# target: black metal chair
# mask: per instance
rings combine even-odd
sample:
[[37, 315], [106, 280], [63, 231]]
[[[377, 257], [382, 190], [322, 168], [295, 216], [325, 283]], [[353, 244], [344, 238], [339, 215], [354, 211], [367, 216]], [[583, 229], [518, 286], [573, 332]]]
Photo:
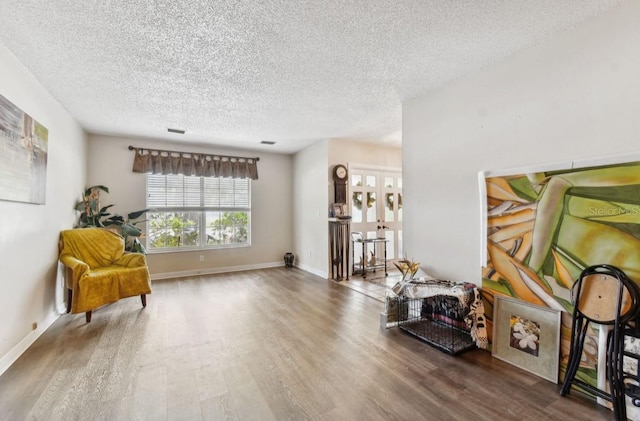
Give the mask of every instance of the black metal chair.
[[[622, 376], [625, 388], [625, 394], [630, 397], [630, 401], [635, 407], [640, 407], [640, 319], [640, 314], [636, 319], [628, 323], [624, 331], [624, 341], [623, 358], [627, 358], [628, 369], [623, 372]], [[627, 338], [630, 341], [627, 343]]]
[[[560, 393], [563, 397], [570, 392], [571, 384], [612, 403], [615, 420], [626, 420], [625, 391], [623, 365], [625, 327], [629, 321], [637, 317], [640, 306], [640, 291], [635, 283], [629, 279], [623, 271], [613, 266], [604, 264], [591, 266], [582, 271], [572, 288], [572, 297], [574, 305], [570, 354], [565, 377]], [[575, 377], [580, 364], [584, 343], [590, 323], [612, 326], [607, 340], [606, 369], [610, 392], [602, 390]]]

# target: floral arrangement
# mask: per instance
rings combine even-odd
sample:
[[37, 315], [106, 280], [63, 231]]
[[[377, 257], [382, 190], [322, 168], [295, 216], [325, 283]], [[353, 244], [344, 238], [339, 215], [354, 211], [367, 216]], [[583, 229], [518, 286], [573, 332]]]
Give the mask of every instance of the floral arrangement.
[[402, 280], [403, 281], [412, 279], [420, 267], [420, 263], [409, 259], [405, 256], [403, 259], [393, 263], [403, 275]]

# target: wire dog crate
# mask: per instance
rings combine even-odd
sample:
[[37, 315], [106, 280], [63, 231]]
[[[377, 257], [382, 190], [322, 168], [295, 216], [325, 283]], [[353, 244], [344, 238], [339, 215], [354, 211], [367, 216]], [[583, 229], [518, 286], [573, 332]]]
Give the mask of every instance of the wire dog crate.
[[464, 319], [470, 310], [455, 297], [438, 295], [433, 297], [423, 298], [400, 299], [397, 306], [398, 312], [397, 318], [398, 326], [401, 330], [414, 336], [439, 349], [444, 352], [454, 355], [477, 347], [475, 342], [472, 338], [468, 327]]

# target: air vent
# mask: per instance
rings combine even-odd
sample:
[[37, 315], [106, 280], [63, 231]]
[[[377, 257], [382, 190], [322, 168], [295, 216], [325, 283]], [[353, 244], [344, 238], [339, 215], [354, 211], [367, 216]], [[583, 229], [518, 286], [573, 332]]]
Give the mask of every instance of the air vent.
[[265, 140], [261, 141], [261, 144], [269, 145], [273, 145], [277, 142], [273, 141], [268, 141]]
[[167, 131], [171, 133], [184, 134], [185, 134], [185, 130], [170, 128], [168, 128]]

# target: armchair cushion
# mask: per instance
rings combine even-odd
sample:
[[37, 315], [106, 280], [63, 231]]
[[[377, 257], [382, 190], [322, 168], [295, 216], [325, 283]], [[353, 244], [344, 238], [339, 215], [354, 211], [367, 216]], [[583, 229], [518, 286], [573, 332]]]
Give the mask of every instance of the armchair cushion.
[[66, 278], [67, 286], [72, 292], [71, 307], [71, 313], [77, 313], [86, 312], [107, 304], [117, 301], [122, 298], [151, 293], [150, 277], [145, 256], [141, 254], [124, 252], [124, 240], [117, 234], [111, 231], [99, 228], [81, 228], [62, 231], [60, 237], [60, 252], [59, 259], [68, 269]]

